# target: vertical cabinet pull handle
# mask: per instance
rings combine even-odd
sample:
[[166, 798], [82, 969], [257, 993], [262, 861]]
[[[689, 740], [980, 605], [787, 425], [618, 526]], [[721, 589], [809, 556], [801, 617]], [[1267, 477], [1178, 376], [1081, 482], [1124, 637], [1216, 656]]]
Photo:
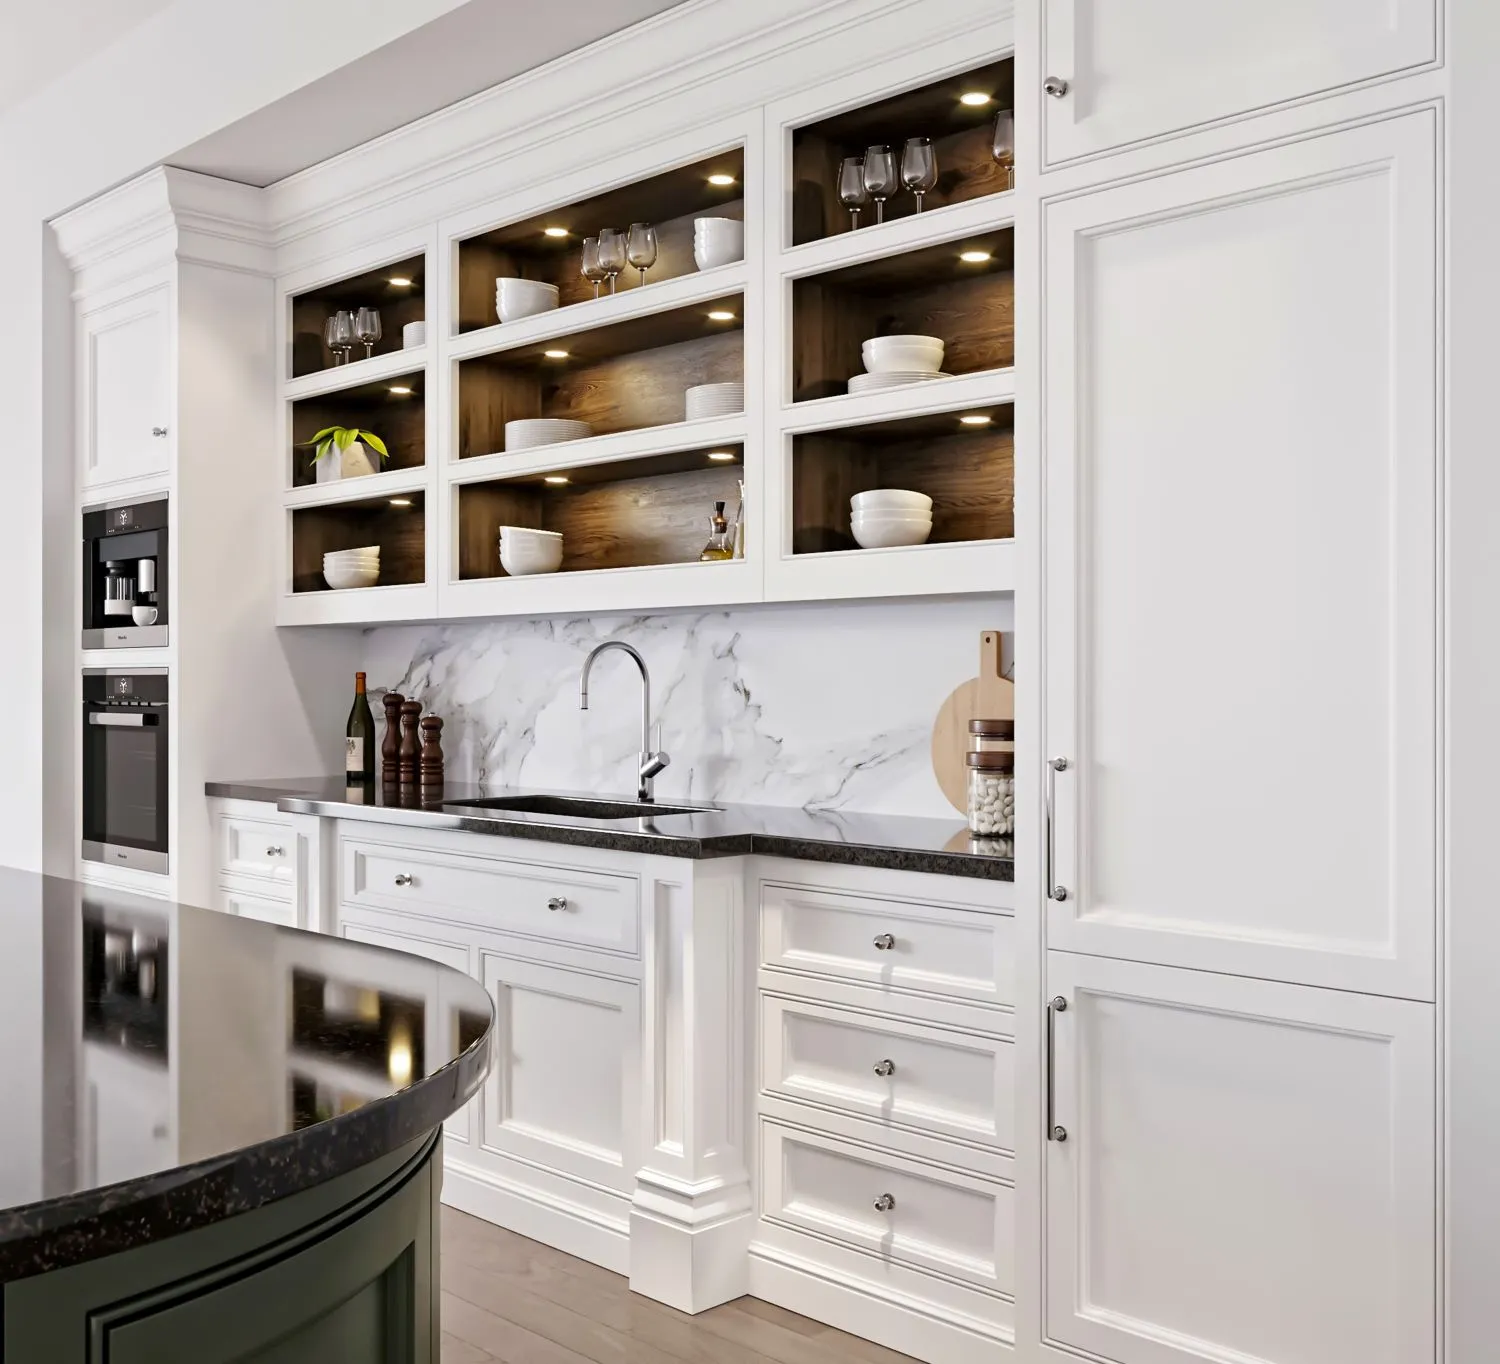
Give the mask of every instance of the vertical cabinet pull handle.
[[1068, 771], [1070, 764], [1066, 757], [1055, 757], [1048, 760], [1046, 770], [1045, 821], [1046, 825], [1045, 878], [1049, 898], [1061, 902], [1067, 900], [1069, 893], [1065, 887], [1057, 883], [1054, 872], [1055, 782], [1056, 773]]
[[1047, 1008], [1046, 1030], [1045, 1085], [1045, 1108], [1046, 1140], [1062, 1143], [1067, 1140], [1067, 1129], [1054, 1123], [1054, 1023], [1055, 1015], [1066, 1011], [1068, 1006], [1065, 997], [1055, 996], [1049, 1002]]

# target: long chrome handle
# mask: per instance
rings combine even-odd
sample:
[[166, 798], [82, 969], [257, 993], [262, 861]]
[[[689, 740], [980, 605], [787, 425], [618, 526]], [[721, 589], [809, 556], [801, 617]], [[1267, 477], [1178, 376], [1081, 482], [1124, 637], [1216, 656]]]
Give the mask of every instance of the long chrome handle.
[[1055, 757], [1048, 760], [1046, 771], [1046, 794], [1045, 805], [1046, 839], [1045, 878], [1049, 898], [1060, 902], [1068, 899], [1068, 890], [1056, 882], [1054, 872], [1055, 777], [1057, 773], [1067, 771], [1070, 765], [1066, 757]]
[[88, 717], [88, 723], [93, 726], [112, 727], [144, 727], [147, 723], [147, 716], [142, 712], [90, 711]]
[[1067, 1011], [1067, 1000], [1061, 996], [1051, 998], [1047, 1006], [1045, 1076], [1046, 1139], [1060, 1143], [1067, 1140], [1067, 1130], [1062, 1126], [1054, 1123], [1054, 1053], [1055, 1049], [1054, 1028], [1055, 1014]]

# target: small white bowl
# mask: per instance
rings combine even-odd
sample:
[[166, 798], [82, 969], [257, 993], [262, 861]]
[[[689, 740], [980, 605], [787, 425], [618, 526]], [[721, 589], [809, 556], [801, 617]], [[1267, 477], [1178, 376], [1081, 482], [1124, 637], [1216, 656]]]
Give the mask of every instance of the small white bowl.
[[426, 344], [426, 321], [409, 322], [403, 326], [402, 334], [403, 348], [415, 348]]
[[563, 543], [560, 535], [551, 541], [531, 540], [516, 541], [509, 537], [502, 537], [499, 550], [500, 561], [507, 574], [514, 576], [524, 576], [556, 572], [560, 567], [563, 556]]
[[330, 588], [339, 590], [371, 586], [377, 582], [379, 577], [378, 567], [370, 569], [365, 568], [324, 566], [324, 578]]
[[871, 522], [857, 517], [852, 524], [853, 537], [861, 547], [870, 549], [904, 546], [912, 546], [924, 543], [930, 536], [931, 524], [920, 522], [893, 523], [889, 522]]
[[918, 372], [933, 374], [941, 371], [945, 348], [944, 342], [939, 338], [916, 335], [896, 335], [869, 339], [863, 343], [862, 354], [866, 370], [871, 373]]
[[919, 492], [899, 489], [875, 489], [856, 494], [851, 497], [851, 507], [855, 513], [891, 511], [930, 513], [933, 505], [932, 497]]
[[509, 538], [515, 541], [534, 538], [561, 543], [563, 537], [561, 533], [532, 528], [506, 525], [502, 525], [498, 528], [501, 539]]
[[351, 550], [349, 551], [338, 551], [325, 553], [324, 562], [371, 562], [378, 563], [380, 556], [379, 550]]
[[740, 261], [744, 258], [744, 223], [738, 220], [725, 218], [699, 218], [694, 222], [694, 259], [699, 270], [705, 270]]
[[557, 309], [559, 305], [559, 291], [557, 286], [541, 282], [505, 276], [496, 280], [496, 294], [497, 314], [503, 323]]
[[159, 610], [156, 606], [144, 605], [136, 605], [131, 608], [131, 616], [135, 625], [143, 627], [152, 625], [158, 620]]

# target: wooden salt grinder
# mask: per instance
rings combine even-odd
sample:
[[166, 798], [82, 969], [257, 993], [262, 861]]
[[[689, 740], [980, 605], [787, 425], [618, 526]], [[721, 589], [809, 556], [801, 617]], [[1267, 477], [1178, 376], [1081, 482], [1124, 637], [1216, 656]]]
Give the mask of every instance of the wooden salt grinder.
[[418, 724], [421, 711], [420, 703], [413, 700], [405, 700], [400, 707], [401, 733], [399, 752], [399, 779], [401, 785], [414, 785], [418, 783], [419, 763]]
[[444, 782], [444, 756], [441, 745], [441, 731], [444, 723], [441, 717], [434, 715], [427, 715], [420, 720], [421, 740], [420, 767], [420, 782], [425, 787], [441, 787]]
[[393, 786], [399, 784], [400, 730], [400, 713], [405, 698], [401, 694], [387, 691], [383, 698], [386, 725], [381, 746], [381, 776], [383, 785]]

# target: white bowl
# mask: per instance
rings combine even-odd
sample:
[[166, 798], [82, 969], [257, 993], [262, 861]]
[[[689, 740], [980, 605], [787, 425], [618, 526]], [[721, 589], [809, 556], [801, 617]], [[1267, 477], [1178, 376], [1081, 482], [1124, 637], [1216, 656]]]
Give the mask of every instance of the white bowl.
[[856, 494], [851, 497], [851, 507], [855, 513], [904, 512], [917, 512], [930, 515], [934, 500], [929, 496], [919, 492], [900, 489], [875, 489]]
[[509, 277], [496, 280], [496, 294], [497, 314], [503, 323], [556, 309], [559, 304], [559, 291], [557, 286], [542, 282]]
[[532, 528], [507, 525], [500, 525], [499, 534], [502, 540], [509, 538], [513, 541], [532, 539], [555, 541], [560, 544], [563, 538], [561, 533]]
[[504, 429], [504, 447], [506, 452], [513, 452], [561, 442], [587, 438], [593, 434], [590, 423], [575, 420], [538, 418], [513, 420], [506, 423]]
[[933, 521], [931, 513], [893, 514], [855, 514], [850, 518], [853, 526], [874, 529], [886, 527], [931, 528]]
[[131, 608], [131, 617], [135, 625], [143, 627], [153, 625], [159, 617], [159, 610], [156, 606], [144, 605], [136, 605]]
[[744, 411], [744, 384], [740, 382], [698, 384], [687, 389], [684, 396], [685, 417], [688, 421], [737, 413]]
[[329, 587], [335, 589], [345, 589], [371, 586], [377, 582], [379, 577], [379, 567], [369, 568], [324, 566], [324, 577]]
[[705, 270], [740, 261], [744, 256], [744, 224], [738, 220], [723, 218], [699, 218], [694, 223], [694, 259], [699, 270]]
[[930, 522], [914, 521], [897, 522], [885, 521], [872, 521], [866, 518], [854, 518], [852, 525], [853, 537], [860, 546], [866, 548], [881, 548], [923, 544], [929, 537], [931, 532]]
[[944, 342], [939, 338], [915, 335], [896, 335], [869, 339], [863, 343], [862, 354], [866, 370], [871, 373], [916, 372], [934, 375], [941, 371], [945, 348]]
[[369, 561], [378, 562], [381, 550], [377, 549], [359, 549], [327, 552], [324, 556], [325, 562], [332, 561]]
[[423, 321], [415, 321], [404, 325], [402, 331], [403, 348], [414, 348], [424, 345], [426, 341], [426, 324], [424, 319]]
[[555, 572], [559, 569], [563, 556], [563, 543], [560, 535], [549, 541], [527, 539], [519, 542], [508, 536], [503, 536], [500, 542], [500, 561], [507, 574], [514, 576], [523, 576]]

